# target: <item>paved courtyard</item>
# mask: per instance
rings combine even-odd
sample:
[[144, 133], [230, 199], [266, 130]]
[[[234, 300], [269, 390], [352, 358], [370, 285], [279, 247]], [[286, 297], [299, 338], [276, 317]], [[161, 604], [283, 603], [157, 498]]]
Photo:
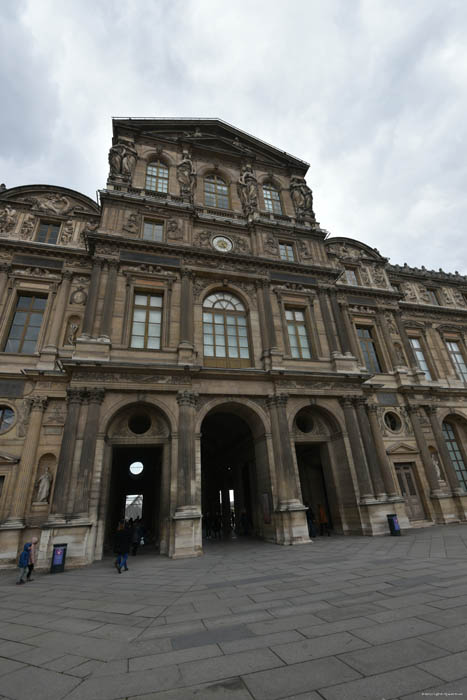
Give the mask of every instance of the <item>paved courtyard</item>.
[[15, 586], [16, 570], [0, 574], [0, 697], [12, 700], [111, 700], [121, 698], [148, 700], [277, 700], [351, 700], [414, 699], [467, 695], [467, 524], [414, 530], [398, 538], [328, 537], [316, 539], [313, 544], [291, 548], [244, 540], [208, 544], [203, 558], [175, 561], [147, 554], [130, 559], [130, 571], [119, 575], [109, 559], [84, 569], [53, 575], [37, 575], [35, 581], [23, 586]]

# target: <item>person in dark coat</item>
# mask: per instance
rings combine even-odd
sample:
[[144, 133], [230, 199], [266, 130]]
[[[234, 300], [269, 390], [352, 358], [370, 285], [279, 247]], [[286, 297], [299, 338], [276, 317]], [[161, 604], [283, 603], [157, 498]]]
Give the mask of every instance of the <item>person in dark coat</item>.
[[114, 564], [119, 574], [121, 573], [121, 570], [128, 571], [127, 561], [131, 543], [131, 531], [126, 528], [123, 520], [119, 524], [114, 537], [114, 552], [117, 556]]
[[18, 565], [20, 572], [18, 580], [16, 582], [17, 585], [24, 584], [28, 570], [29, 559], [30, 555], [31, 543], [26, 543], [21, 554], [19, 558]]

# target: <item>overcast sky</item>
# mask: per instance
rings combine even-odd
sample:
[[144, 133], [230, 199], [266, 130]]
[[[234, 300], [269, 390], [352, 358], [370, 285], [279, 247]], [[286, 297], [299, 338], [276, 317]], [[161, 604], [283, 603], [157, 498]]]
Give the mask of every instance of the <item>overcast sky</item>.
[[4, 0], [0, 3], [1, 79], [0, 181], [9, 187], [35, 183], [64, 185], [95, 197], [96, 190], [105, 186], [112, 116], [152, 117], [218, 117], [312, 164], [306, 180], [313, 190], [317, 219], [334, 236], [350, 236], [377, 248], [394, 262], [467, 273], [467, 136], [467, 2], [460, 0], [294, 0], [288, 2], [253, 0]]

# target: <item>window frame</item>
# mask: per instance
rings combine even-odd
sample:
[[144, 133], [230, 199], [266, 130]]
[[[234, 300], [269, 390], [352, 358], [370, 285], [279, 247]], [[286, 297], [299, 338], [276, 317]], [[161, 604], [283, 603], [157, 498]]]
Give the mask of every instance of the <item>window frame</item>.
[[[129, 349], [139, 351], [159, 352], [163, 349], [164, 327], [164, 295], [161, 293], [136, 288], [133, 291], [131, 320], [129, 326], [130, 330], [129, 339]], [[144, 321], [145, 326], [144, 345], [140, 347], [132, 345], [133, 335], [133, 327], [135, 311], [144, 309], [146, 313], [146, 317]], [[155, 325], [160, 325], [160, 332], [158, 337], [159, 343], [159, 348], [148, 347], [147, 343], [149, 338], [154, 336], [149, 335], [148, 329], [150, 322], [149, 314], [151, 310], [160, 312], [160, 323]], [[136, 304], [136, 299], [138, 295], [145, 296], [148, 298], [155, 297], [160, 297], [161, 301], [161, 305], [152, 305], [148, 301], [144, 306]]]
[[[344, 266], [344, 270], [343, 275], [345, 284], [352, 287], [361, 286], [361, 281], [359, 277], [357, 268], [350, 266]], [[348, 273], [351, 273], [355, 279], [355, 283], [348, 280]]]
[[[160, 219], [153, 219], [149, 217], [147, 218], [143, 218], [141, 233], [141, 240], [147, 242], [158, 243], [165, 242], [165, 221]], [[146, 238], [144, 234], [145, 234], [145, 230], [146, 224], [154, 226], [161, 226], [161, 239], [150, 238]]]
[[[34, 237], [34, 242], [39, 243], [51, 245], [57, 245], [60, 238], [62, 223], [62, 221], [60, 221], [49, 219], [39, 219], [38, 225]], [[46, 240], [38, 240], [38, 238], [41, 228], [47, 226], [47, 233]], [[56, 239], [52, 242], [48, 239], [50, 239], [50, 228], [57, 228]]]
[[[278, 242], [279, 253], [279, 257], [282, 262], [294, 263], [297, 262], [297, 252], [295, 246], [295, 242], [287, 240], [279, 239]], [[292, 253], [292, 257], [289, 257], [287, 253], [287, 249], [290, 249]], [[286, 254], [284, 257], [282, 254], [282, 248], [284, 248]]]
[[[2, 338], [1, 352], [7, 354], [33, 356], [39, 354], [42, 344], [43, 339], [49, 316], [49, 290], [32, 290], [19, 287], [12, 296], [8, 318], [8, 323]], [[33, 299], [40, 298], [45, 300], [45, 304], [42, 310], [42, 317], [41, 321], [35, 342], [35, 349], [31, 352], [21, 352], [25, 342], [31, 339], [24, 338], [29, 327], [29, 321], [31, 313], [35, 311], [31, 306], [27, 309], [20, 309], [19, 305], [21, 297]], [[17, 340], [9, 338], [14, 325], [15, 316], [17, 312], [22, 313], [27, 312], [28, 325], [23, 325], [19, 348], [18, 351], [8, 350], [7, 347], [9, 340]]]
[[[456, 375], [459, 380], [467, 384], [467, 366], [465, 349], [462, 340], [456, 336], [456, 338], [445, 336], [444, 340], [449, 359]], [[457, 344], [457, 351], [453, 352], [449, 346], [449, 345], [453, 343]], [[462, 362], [458, 362], [455, 358], [456, 354], [460, 356]]]
[[[164, 162], [159, 159], [155, 160], [152, 160], [146, 164], [145, 181], [144, 189], [148, 192], [154, 192], [160, 194], [169, 194], [169, 183], [170, 173], [169, 166]], [[154, 180], [155, 187], [148, 187], [148, 177]], [[159, 168], [166, 169], [167, 177], [162, 176], [159, 172]], [[148, 173], [149, 169], [154, 166], [157, 168], [156, 174]], [[158, 187], [160, 182], [166, 183], [166, 189]]]
[[441, 304], [438, 291], [436, 288], [430, 287], [426, 287], [426, 290], [430, 300], [429, 304], [435, 306], [440, 306]]
[[[459, 438], [458, 427], [454, 421], [449, 420], [449, 416], [442, 421], [442, 431], [446, 447], [448, 451], [450, 459], [456, 474], [459, 484], [464, 487], [466, 494], [467, 492], [467, 463], [465, 451], [463, 448], [463, 441]], [[462, 468], [458, 469], [458, 460], [455, 451], [459, 454], [462, 464]], [[459, 472], [465, 472], [465, 476], [462, 476], [462, 481], [459, 477]], [[453, 437], [449, 437], [448, 428], [451, 430]], [[456, 449], [451, 449], [453, 440], [454, 441]]]
[[[425, 340], [422, 335], [417, 334], [413, 334], [407, 333], [408, 337], [411, 348], [413, 353], [415, 357], [416, 363], [420, 371], [424, 372], [427, 381], [434, 381], [436, 376], [433, 370], [433, 364], [430, 359], [427, 350]], [[423, 360], [427, 367], [427, 370], [423, 369], [423, 368], [417, 355], [417, 348], [414, 348], [412, 341], [418, 341], [420, 346], [418, 349], [423, 357]]]
[[[355, 326], [356, 333], [359, 350], [362, 361], [368, 372], [375, 374], [385, 374], [385, 368], [384, 363], [380, 360], [383, 356], [375, 330], [375, 326], [373, 325], [361, 323], [356, 323]], [[365, 354], [362, 348], [362, 340], [369, 341], [374, 353], [376, 360], [378, 369], [376, 369], [369, 367], [365, 359]], [[358, 330], [366, 330], [369, 334], [369, 338], [362, 338], [359, 334]]]
[[[262, 183], [262, 193], [265, 210], [268, 214], [277, 215], [284, 215], [282, 201], [279, 190], [272, 182]], [[265, 191], [277, 193], [277, 200], [273, 197], [265, 197]], [[274, 206], [274, 202], [278, 204], [277, 211]], [[271, 204], [271, 207], [268, 206], [268, 203]]]
[[[6, 435], [16, 424], [17, 420], [17, 413], [13, 406], [2, 400], [0, 407], [0, 436]], [[3, 416], [5, 410], [11, 411], [12, 415], [12, 421], [6, 429], [2, 431], [1, 428]]]
[[[228, 289], [215, 289], [210, 291], [203, 299], [201, 305], [201, 336], [203, 352], [203, 365], [209, 367], [214, 367], [234, 369], [240, 369], [254, 366], [253, 345], [252, 341], [249, 309], [243, 298], [236, 293], [238, 292]], [[213, 342], [214, 356], [205, 355], [205, 324], [204, 313], [221, 314], [224, 316], [223, 327], [224, 329], [225, 357], [215, 355], [217, 343]], [[231, 315], [245, 318], [245, 322], [248, 354], [248, 358], [235, 358], [228, 355], [229, 348], [228, 339], [228, 326], [233, 324], [227, 324], [227, 315]], [[243, 305], [243, 310], [222, 309], [214, 306], [210, 307], [205, 306], [206, 301], [215, 294], [230, 294]], [[240, 356], [240, 336], [238, 332], [239, 325], [236, 321], [235, 326], [236, 330], [237, 346]], [[215, 328], [213, 328], [213, 340], [216, 337]], [[215, 326], [215, 318], [212, 325]]]
[[[316, 360], [312, 335], [310, 327], [309, 318], [308, 307], [304, 305], [294, 305], [285, 301], [284, 306], [285, 335], [288, 353], [288, 359], [300, 361], [305, 361]], [[300, 335], [297, 331], [298, 324], [305, 328], [305, 336], [307, 340], [309, 357], [303, 357], [302, 351], [302, 347], [298, 345], [300, 356], [296, 358], [293, 354], [292, 346], [290, 337], [289, 326], [290, 321], [287, 317], [287, 312], [291, 312], [294, 313], [299, 312], [303, 314], [303, 323], [297, 323], [295, 319], [292, 320], [296, 333], [296, 338], [300, 340]]]
[[[231, 208], [230, 187], [229, 182], [220, 175], [212, 172], [204, 175], [203, 180], [203, 202], [205, 207], [208, 208], [220, 209], [224, 211], [232, 209]], [[214, 191], [212, 192], [207, 191], [206, 186], [211, 180], [213, 183]], [[209, 203], [207, 200], [207, 196], [214, 197], [215, 203]], [[219, 187], [225, 187], [226, 193], [219, 191]], [[226, 206], [225, 206], [219, 202], [224, 199], [226, 200]]]

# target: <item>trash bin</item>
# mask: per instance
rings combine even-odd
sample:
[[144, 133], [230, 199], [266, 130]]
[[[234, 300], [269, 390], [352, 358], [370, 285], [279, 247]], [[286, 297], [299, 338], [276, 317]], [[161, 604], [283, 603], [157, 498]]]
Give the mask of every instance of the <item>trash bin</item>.
[[391, 536], [400, 536], [401, 534], [400, 526], [398, 522], [398, 519], [397, 514], [388, 514], [387, 517], [389, 527]]
[[50, 573], [56, 573], [63, 572], [65, 568], [65, 564], [67, 549], [67, 543], [61, 544], [53, 544], [53, 554], [51, 566]]

